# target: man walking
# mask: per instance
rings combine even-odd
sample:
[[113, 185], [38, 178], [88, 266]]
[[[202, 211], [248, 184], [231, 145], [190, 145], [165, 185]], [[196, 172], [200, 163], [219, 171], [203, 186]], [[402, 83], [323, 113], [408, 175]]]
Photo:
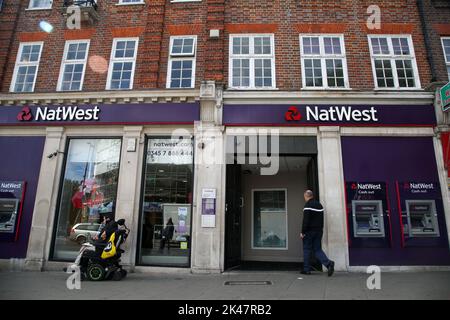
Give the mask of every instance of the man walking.
[[303, 219], [302, 231], [300, 236], [303, 241], [304, 265], [303, 271], [300, 273], [307, 275], [311, 274], [310, 258], [313, 251], [315, 257], [328, 269], [328, 276], [332, 276], [334, 272], [334, 261], [330, 261], [322, 249], [321, 244], [323, 233], [324, 219], [323, 215], [324, 211], [323, 207], [320, 202], [314, 199], [314, 194], [310, 189], [304, 192], [304, 198], [306, 202], [303, 211], [304, 216]]

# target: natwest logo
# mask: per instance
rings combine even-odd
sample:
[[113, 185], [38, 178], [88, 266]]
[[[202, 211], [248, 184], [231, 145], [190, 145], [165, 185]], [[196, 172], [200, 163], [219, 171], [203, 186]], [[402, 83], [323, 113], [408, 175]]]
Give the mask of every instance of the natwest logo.
[[377, 114], [377, 110], [373, 107], [369, 109], [359, 110], [354, 108], [350, 106], [331, 106], [325, 109], [321, 109], [317, 106], [313, 107], [307, 106], [306, 109], [306, 117], [308, 121], [312, 120], [316, 121], [329, 122], [351, 122], [349, 121], [358, 122], [378, 122]]
[[291, 106], [285, 114], [285, 119], [288, 121], [300, 121], [301, 119], [301, 115], [296, 106]]
[[[317, 106], [312, 107], [307, 105], [305, 108], [305, 114], [306, 121], [325, 122], [378, 122], [379, 120], [377, 116], [378, 110], [374, 107], [372, 107], [363, 109], [350, 106], [330, 106], [325, 108]], [[285, 121], [300, 121], [303, 117], [296, 106], [290, 106], [285, 114]]]
[[37, 107], [34, 118], [30, 108], [26, 106], [21, 111], [16, 118], [20, 121], [28, 121], [32, 120], [39, 121], [95, 121], [99, 120], [99, 116], [100, 110], [98, 106], [91, 108], [80, 108], [77, 106], [71, 106], [67, 107], [61, 106], [56, 108], [42, 107]]
[[20, 121], [29, 121], [31, 120], [33, 116], [31, 110], [28, 106], [24, 106], [22, 110], [21, 110], [17, 116], [17, 120]]
[[434, 190], [434, 188], [435, 188], [433, 183], [414, 183], [410, 182], [412, 183], [407, 184], [405, 189], [422, 190]]
[[358, 189], [363, 190], [381, 190], [382, 188], [381, 184], [374, 184], [370, 183], [362, 184], [358, 183], [357, 186]]

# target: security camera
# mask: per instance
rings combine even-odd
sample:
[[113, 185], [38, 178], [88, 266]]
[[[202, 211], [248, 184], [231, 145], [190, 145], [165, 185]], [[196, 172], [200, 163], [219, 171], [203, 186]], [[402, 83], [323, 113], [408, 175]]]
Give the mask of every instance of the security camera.
[[46, 157], [49, 159], [52, 159], [54, 157], [59, 153], [55, 152], [53, 153], [52, 153]]
[[58, 151], [59, 150], [55, 151], [55, 152], [48, 155], [47, 158], [50, 159], [51, 159], [59, 154], [59, 153], [64, 154], [64, 152]]

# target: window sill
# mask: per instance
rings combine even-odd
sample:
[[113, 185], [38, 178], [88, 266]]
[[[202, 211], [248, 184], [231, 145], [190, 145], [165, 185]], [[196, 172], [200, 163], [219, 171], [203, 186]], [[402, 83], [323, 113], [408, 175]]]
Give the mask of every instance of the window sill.
[[279, 88], [274, 87], [268, 88], [244, 88], [228, 87], [227, 90], [230, 91], [279, 91]]
[[144, 5], [147, 3], [143, 2], [138, 2], [134, 3], [118, 3], [114, 5], [116, 6], [135, 6]]
[[26, 8], [25, 11], [45, 11], [52, 10], [52, 7], [47, 7], [49, 8]]
[[337, 88], [325, 87], [315, 88], [303, 87], [302, 86], [301, 91], [349, 91], [354, 90], [351, 88]]
[[418, 87], [414, 88], [374, 88], [374, 91], [426, 91], [422, 88]]
[[196, 2], [200, 2], [203, 0], [172, 0], [169, 2], [174, 3], [183, 3]]

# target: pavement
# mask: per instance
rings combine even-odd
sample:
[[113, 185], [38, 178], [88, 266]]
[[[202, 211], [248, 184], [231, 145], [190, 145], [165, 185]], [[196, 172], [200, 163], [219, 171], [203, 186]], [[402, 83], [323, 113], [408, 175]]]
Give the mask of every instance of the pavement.
[[[0, 272], [0, 300], [19, 299], [48, 300], [106, 299], [161, 300], [305, 300], [309, 299], [322, 300], [413, 300], [417, 299], [450, 300], [450, 272], [381, 272], [381, 289], [368, 290], [366, 282], [370, 275], [362, 273], [347, 273], [337, 272], [331, 277], [327, 277], [326, 273], [314, 273], [308, 277], [297, 272], [265, 272], [237, 271], [221, 274], [177, 274], [131, 273], [120, 282], [112, 281], [94, 282], [82, 281], [80, 290], [69, 290], [66, 286], [66, 281], [69, 275], [63, 272]], [[256, 284], [251, 281], [269, 281], [270, 285]], [[224, 285], [228, 281], [239, 281], [233, 285]]]

